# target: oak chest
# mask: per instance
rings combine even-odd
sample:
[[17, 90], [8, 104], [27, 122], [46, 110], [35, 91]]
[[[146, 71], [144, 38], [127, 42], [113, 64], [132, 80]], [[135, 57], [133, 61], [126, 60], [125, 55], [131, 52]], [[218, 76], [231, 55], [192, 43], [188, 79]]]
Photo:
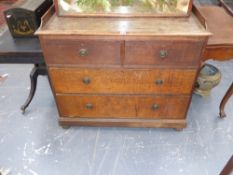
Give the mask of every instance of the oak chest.
[[61, 125], [114, 126], [141, 127], [170, 127], [180, 129], [186, 127], [186, 116], [190, 104], [193, 87], [200, 66], [202, 54], [206, 44], [209, 34], [193, 13], [189, 18], [72, 18], [65, 18], [54, 16], [38, 32], [43, 50], [45, 59], [48, 69], [51, 84], [60, 116], [59, 121]]

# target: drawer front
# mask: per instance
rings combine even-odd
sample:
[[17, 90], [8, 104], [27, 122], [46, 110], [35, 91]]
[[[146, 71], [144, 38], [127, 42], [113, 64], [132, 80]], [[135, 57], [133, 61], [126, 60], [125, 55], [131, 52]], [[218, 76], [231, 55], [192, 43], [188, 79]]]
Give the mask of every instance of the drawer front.
[[137, 65], [158, 66], [198, 66], [200, 60], [202, 49], [204, 45], [204, 41], [168, 41], [158, 40], [154, 40], [152, 41], [126, 41], [125, 46], [125, 56], [124, 65], [129, 66]]
[[93, 65], [91, 64], [98, 65], [121, 65], [120, 53], [121, 43], [120, 41], [113, 41], [91, 40], [70, 40], [72, 39], [66, 40], [58, 40], [54, 39], [54, 40], [50, 39], [52, 40], [44, 40], [42, 41], [43, 49], [44, 54], [47, 65], [53, 64], [72, 65], [74, 64], [79, 65]]
[[106, 96], [90, 95], [86, 96], [82, 95], [57, 95], [56, 97], [59, 110], [61, 117], [70, 117], [107, 118], [152, 118], [183, 119], [185, 115], [189, 100], [189, 96], [132, 96], [128, 95], [122, 96]]
[[157, 70], [147, 69], [143, 70], [139, 69], [104, 69], [64, 68], [49, 68], [49, 74], [54, 88], [56, 93], [103, 93], [126, 94], [177, 94], [175, 93], [184, 94], [190, 94], [192, 89], [193, 83], [195, 79], [196, 74], [196, 70], [191, 70], [175, 69], [171, 70], [167, 69], [155, 69]]

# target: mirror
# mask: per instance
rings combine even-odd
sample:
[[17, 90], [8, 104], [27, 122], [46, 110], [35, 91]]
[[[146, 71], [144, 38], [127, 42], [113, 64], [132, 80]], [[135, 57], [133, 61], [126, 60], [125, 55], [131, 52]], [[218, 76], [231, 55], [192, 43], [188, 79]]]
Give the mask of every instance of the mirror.
[[59, 16], [112, 16], [124, 16], [128, 17], [133, 16], [187, 16], [190, 9], [190, 0], [57, 0], [58, 12]]

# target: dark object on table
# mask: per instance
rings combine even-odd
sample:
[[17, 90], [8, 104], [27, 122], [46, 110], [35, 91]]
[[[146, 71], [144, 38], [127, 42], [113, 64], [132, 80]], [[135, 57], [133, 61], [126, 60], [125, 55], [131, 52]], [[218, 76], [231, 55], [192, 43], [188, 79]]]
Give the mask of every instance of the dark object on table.
[[43, 15], [49, 8], [53, 3], [53, 0], [27, 0], [22, 6], [9, 9], [4, 12], [4, 15], [10, 31], [13, 37], [30, 37], [34, 36], [34, 33], [40, 25], [41, 23], [41, 19]]
[[212, 88], [213, 88], [218, 85], [221, 79], [221, 74], [219, 70], [214, 66], [209, 64], [205, 64], [202, 68], [197, 79], [197, 81], [195, 87], [194, 93], [195, 93], [201, 96], [206, 97], [204, 96], [209, 96], [211, 92]]

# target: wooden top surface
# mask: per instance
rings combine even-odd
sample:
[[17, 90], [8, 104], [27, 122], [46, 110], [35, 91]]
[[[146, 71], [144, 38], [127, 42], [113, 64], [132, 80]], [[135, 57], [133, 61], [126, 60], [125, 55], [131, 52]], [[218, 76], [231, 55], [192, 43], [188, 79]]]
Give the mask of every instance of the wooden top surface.
[[211, 35], [205, 29], [194, 15], [195, 14], [191, 14], [191, 16], [187, 18], [94, 18], [96, 17], [88, 18], [82, 18], [62, 17], [58, 17], [54, 14], [51, 18], [46, 24], [35, 33], [41, 35], [48, 35], [52, 34], [57, 35], [95, 35], [118, 36], [165, 36], [202, 36]]
[[199, 10], [206, 20], [207, 25], [207, 29], [214, 34], [209, 38], [208, 42], [208, 46], [223, 45], [228, 45], [233, 46], [233, 17], [227, 13], [225, 9], [221, 7], [217, 6], [202, 6], [197, 8], [199, 9]]

